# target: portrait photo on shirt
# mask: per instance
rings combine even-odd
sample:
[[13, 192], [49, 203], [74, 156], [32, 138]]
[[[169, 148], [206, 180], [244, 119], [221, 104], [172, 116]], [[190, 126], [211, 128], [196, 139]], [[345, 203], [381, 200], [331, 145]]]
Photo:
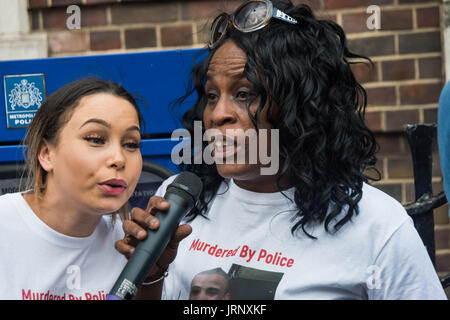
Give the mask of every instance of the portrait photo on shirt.
[[227, 274], [221, 267], [202, 271], [196, 274], [191, 283], [189, 298], [191, 300], [274, 300], [275, 292], [278, 285], [284, 273], [279, 272], [272, 272], [248, 267], [233, 263]]

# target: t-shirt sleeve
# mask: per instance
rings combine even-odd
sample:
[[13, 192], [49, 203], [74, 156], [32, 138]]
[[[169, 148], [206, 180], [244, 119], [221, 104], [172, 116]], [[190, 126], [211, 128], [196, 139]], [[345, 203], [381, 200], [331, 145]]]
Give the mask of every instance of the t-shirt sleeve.
[[403, 222], [387, 241], [376, 258], [373, 268], [373, 273], [369, 276], [368, 283], [368, 295], [369, 299], [380, 300], [428, 300], [447, 299], [431, 260], [424, 245], [413, 224], [412, 219], [409, 218]]

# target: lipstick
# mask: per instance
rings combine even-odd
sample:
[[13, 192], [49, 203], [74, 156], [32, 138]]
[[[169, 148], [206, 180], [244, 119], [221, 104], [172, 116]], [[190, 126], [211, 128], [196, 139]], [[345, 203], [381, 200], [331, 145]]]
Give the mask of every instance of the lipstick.
[[117, 196], [122, 194], [125, 190], [127, 188], [127, 184], [124, 180], [118, 179], [110, 179], [105, 181], [98, 184], [100, 188], [105, 194], [113, 196]]

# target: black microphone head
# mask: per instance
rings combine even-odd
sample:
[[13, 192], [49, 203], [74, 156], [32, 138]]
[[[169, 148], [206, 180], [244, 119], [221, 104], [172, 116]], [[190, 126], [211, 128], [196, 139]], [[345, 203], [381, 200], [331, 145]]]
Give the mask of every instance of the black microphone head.
[[167, 186], [167, 192], [172, 192], [177, 194], [183, 198], [190, 197], [194, 200], [194, 204], [198, 200], [203, 188], [203, 184], [200, 178], [196, 174], [186, 171], [181, 173], [176, 177], [172, 183]]

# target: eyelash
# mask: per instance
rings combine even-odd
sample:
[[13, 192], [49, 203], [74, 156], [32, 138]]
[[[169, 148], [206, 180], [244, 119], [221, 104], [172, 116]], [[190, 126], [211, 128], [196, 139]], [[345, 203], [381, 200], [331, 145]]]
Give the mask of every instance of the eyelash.
[[140, 143], [128, 142], [130, 143], [125, 143], [124, 145], [130, 149], [139, 149], [140, 147]]
[[98, 136], [87, 136], [83, 138], [85, 140], [94, 144], [104, 144], [105, 142], [105, 138]]
[[[240, 103], [247, 103], [251, 101], [252, 101], [255, 96], [253, 92], [251, 91], [247, 91], [241, 90], [237, 92], [234, 98]], [[216, 103], [219, 97], [217, 94], [213, 93], [206, 93], [207, 100], [208, 104], [212, 104]], [[242, 96], [243, 95], [246, 97], [242, 98]]]
[[[102, 137], [98, 136], [87, 136], [83, 138], [83, 139], [93, 144], [97, 145], [104, 144], [106, 141], [106, 139]], [[127, 142], [123, 144], [124, 147], [135, 150], [140, 148], [140, 143], [138, 142]]]

